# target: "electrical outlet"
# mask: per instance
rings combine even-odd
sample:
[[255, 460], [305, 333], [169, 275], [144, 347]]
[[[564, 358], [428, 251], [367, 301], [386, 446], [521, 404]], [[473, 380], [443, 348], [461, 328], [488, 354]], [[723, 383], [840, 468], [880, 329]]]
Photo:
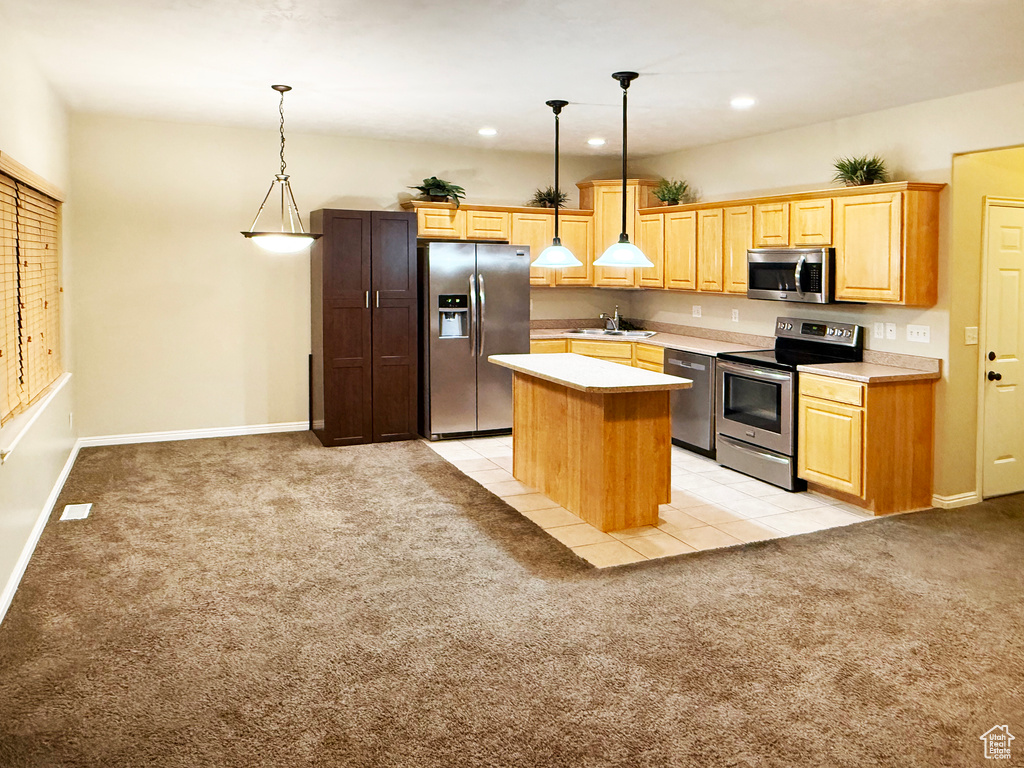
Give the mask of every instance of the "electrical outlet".
[[909, 323], [906, 329], [907, 336], [907, 340], [913, 342], [926, 343], [930, 343], [930, 326], [926, 325], [910, 325]]
[[875, 322], [873, 328], [873, 335], [875, 339], [885, 339], [885, 324], [882, 322]]
[[731, 312], [731, 318], [733, 322], [739, 322], [739, 310], [734, 308]]
[[897, 329], [895, 323], [885, 323], [885, 333], [886, 339], [891, 340], [896, 340], [897, 336]]
[[978, 345], [979, 341], [979, 331], [978, 327], [965, 327], [965, 345]]
[[692, 316], [698, 318], [702, 316], [702, 310], [700, 305], [692, 305]]

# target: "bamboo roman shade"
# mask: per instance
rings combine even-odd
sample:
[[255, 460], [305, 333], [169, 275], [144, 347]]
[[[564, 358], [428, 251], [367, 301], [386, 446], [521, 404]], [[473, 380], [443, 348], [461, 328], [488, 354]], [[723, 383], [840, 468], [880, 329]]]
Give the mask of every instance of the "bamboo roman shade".
[[62, 372], [60, 356], [60, 301], [58, 237], [60, 206], [58, 201], [0, 172], [0, 257], [3, 263], [0, 279], [3, 307], [0, 329], [0, 421], [4, 421], [19, 410], [32, 403]]

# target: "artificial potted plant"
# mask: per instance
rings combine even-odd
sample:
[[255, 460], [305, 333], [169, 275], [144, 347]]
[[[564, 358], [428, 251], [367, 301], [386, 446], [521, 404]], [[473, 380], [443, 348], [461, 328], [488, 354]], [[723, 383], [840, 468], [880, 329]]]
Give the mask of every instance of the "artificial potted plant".
[[560, 190], [556, 193], [555, 188], [550, 186], [545, 189], [538, 189], [527, 203], [529, 206], [551, 208], [557, 207], [564, 208], [568, 200], [568, 194]]
[[653, 191], [654, 196], [661, 200], [664, 205], [673, 205], [683, 202], [689, 202], [692, 197], [692, 191], [686, 181], [682, 180], [670, 180], [662, 177]]
[[842, 182], [847, 186], [856, 186], [887, 182], [890, 177], [884, 160], [877, 155], [869, 156], [865, 155], [857, 157], [842, 157], [837, 159], [834, 164], [836, 171], [832, 181]]
[[465, 191], [462, 187], [447, 181], [439, 179], [435, 176], [423, 179], [422, 185], [409, 186], [410, 188], [418, 190], [425, 199], [435, 202], [454, 202], [457, 208], [465, 195]]

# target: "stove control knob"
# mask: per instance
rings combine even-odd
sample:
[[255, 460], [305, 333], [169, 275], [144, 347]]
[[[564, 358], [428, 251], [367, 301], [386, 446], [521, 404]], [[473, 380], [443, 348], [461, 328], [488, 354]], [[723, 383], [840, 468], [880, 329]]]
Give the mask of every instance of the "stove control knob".
[[827, 334], [830, 336], [834, 336], [835, 334], [836, 329], [830, 327], [830, 328], [827, 329]]
[[785, 325], [785, 329], [788, 330], [792, 330], [793, 326], [792, 323], [786, 323]]

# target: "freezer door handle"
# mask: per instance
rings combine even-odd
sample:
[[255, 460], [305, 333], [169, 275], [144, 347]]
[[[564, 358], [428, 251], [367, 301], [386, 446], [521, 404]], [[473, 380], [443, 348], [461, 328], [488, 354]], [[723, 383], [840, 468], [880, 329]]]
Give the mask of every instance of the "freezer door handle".
[[477, 330], [476, 326], [477, 308], [477, 292], [475, 275], [471, 274], [469, 277], [469, 286], [470, 308], [468, 323], [470, 327], [470, 343], [469, 347], [471, 356], [476, 356], [477, 340]]
[[479, 336], [480, 340], [479, 347], [478, 356], [482, 356], [484, 352], [485, 339], [486, 335], [486, 297], [484, 277], [481, 273], [479, 279], [480, 306], [479, 327]]

